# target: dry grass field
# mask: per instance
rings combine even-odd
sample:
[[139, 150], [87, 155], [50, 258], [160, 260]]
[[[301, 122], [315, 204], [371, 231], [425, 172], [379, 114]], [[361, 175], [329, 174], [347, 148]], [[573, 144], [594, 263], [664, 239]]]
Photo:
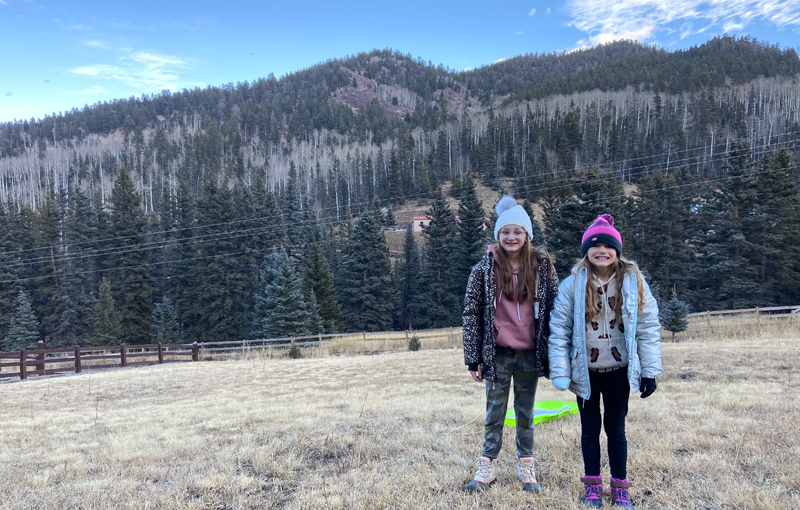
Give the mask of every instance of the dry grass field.
[[[546, 492], [540, 496], [523, 494], [513, 471], [513, 429], [507, 428], [499, 472], [500, 483], [481, 495], [464, 494], [460, 488], [473, 474], [482, 439], [483, 387], [469, 379], [459, 348], [339, 356], [325, 355], [295, 360], [253, 356], [247, 359], [166, 365], [38, 379], [1, 385], [0, 509], [106, 509], [406, 508], [577, 509], [582, 485], [578, 416], [538, 425], [535, 437], [539, 479]], [[638, 509], [800, 509], [800, 342], [796, 335], [778, 339], [690, 341], [664, 344], [665, 373], [658, 390], [650, 399], [632, 398], [628, 421], [629, 475], [634, 483], [632, 494]], [[538, 399], [575, 398], [571, 394], [557, 392], [542, 378]]]

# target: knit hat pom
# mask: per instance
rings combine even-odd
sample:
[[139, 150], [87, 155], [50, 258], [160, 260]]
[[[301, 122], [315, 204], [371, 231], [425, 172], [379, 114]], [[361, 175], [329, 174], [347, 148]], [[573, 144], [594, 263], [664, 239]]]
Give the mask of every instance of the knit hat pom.
[[532, 223], [530, 217], [522, 206], [517, 204], [516, 200], [512, 197], [507, 195], [501, 198], [495, 207], [495, 211], [498, 215], [495, 225], [494, 232], [494, 236], [495, 240], [499, 240], [498, 235], [499, 230], [507, 225], [517, 225], [523, 228], [529, 236], [532, 231]]
[[516, 201], [512, 196], [505, 195], [498, 201], [495, 207], [495, 211], [499, 217], [502, 213], [512, 208], [517, 205]]
[[585, 256], [589, 248], [596, 244], [602, 243], [614, 248], [620, 256], [622, 249], [622, 239], [618, 230], [614, 228], [614, 218], [609, 214], [600, 214], [592, 223], [585, 232], [581, 241], [581, 256]]
[[601, 214], [595, 219], [593, 223], [595, 223], [599, 220], [603, 220], [609, 224], [609, 226], [613, 227], [614, 225], [614, 217], [609, 214]]

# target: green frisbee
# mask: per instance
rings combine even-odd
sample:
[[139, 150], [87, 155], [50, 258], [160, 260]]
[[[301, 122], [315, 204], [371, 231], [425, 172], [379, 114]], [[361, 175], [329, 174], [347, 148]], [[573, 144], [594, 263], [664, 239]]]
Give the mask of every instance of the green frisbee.
[[[544, 422], [556, 419], [571, 414], [576, 414], [578, 410], [577, 402], [546, 400], [535, 402], [534, 408], [534, 424], [538, 424]], [[507, 412], [505, 420], [505, 424], [511, 426], [516, 426], [516, 417], [514, 408], [510, 408]]]

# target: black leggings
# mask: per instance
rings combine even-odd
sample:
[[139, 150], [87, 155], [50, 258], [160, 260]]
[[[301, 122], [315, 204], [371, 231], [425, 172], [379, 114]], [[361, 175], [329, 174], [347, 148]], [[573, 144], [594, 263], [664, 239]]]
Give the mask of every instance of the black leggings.
[[627, 443], [625, 432], [625, 419], [627, 414], [630, 391], [626, 366], [609, 372], [599, 372], [589, 371], [591, 394], [588, 400], [577, 398], [582, 427], [581, 444], [586, 476], [600, 476], [600, 446], [599, 439], [601, 427], [600, 398], [602, 394], [604, 412], [602, 418], [602, 424], [608, 439], [608, 453], [611, 476], [620, 479], [626, 479]]

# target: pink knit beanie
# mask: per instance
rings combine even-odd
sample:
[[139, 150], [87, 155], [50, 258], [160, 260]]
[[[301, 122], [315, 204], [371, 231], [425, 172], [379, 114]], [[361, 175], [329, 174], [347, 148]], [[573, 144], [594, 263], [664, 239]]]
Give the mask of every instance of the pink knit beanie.
[[622, 247], [622, 241], [620, 233], [614, 227], [614, 218], [608, 214], [601, 214], [596, 218], [583, 235], [581, 247], [581, 256], [583, 257], [591, 246], [602, 243], [612, 247], [616, 250], [618, 257], [621, 253]]

